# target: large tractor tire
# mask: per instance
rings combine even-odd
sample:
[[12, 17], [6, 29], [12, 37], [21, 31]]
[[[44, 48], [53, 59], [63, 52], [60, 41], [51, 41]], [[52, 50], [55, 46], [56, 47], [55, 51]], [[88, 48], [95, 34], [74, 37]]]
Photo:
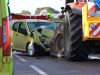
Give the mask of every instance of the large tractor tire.
[[83, 42], [82, 39], [82, 33], [83, 35], [82, 30], [82, 17], [80, 15], [74, 14], [71, 12], [70, 13], [66, 12], [66, 15], [64, 25], [64, 49], [65, 53], [64, 51], [65, 55], [65, 59], [75, 61], [84, 60], [88, 59], [89, 50], [87, 44], [87, 42]]
[[55, 57], [60, 58], [64, 56], [64, 50], [63, 39], [64, 41], [63, 36], [63, 32], [64, 24], [63, 26], [61, 22], [60, 25], [56, 28], [53, 39], [51, 40], [50, 47], [50, 51], [51, 55]]

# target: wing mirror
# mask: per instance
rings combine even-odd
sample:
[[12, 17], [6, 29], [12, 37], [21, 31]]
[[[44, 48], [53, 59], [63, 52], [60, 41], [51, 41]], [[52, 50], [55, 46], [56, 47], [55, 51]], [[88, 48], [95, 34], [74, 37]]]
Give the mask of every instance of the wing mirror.
[[64, 14], [65, 8], [63, 7], [61, 7], [61, 12], [63, 16]]

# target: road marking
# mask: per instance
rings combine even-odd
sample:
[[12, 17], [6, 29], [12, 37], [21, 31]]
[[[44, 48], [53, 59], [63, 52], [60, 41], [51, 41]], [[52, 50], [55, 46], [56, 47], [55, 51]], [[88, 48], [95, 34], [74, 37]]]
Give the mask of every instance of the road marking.
[[28, 61], [19, 56], [14, 53], [16, 52], [13, 53], [15, 57], [16, 57], [23, 62], [27, 62]]
[[49, 75], [34, 65], [31, 65], [29, 66], [41, 75]]

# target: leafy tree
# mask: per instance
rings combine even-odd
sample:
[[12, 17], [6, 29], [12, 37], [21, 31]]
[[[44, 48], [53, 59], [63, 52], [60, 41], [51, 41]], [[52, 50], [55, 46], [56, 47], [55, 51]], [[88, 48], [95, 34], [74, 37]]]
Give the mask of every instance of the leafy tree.
[[31, 12], [26, 10], [22, 10], [22, 12], [18, 14], [30, 15], [31, 15]]
[[41, 11], [45, 9], [46, 10], [51, 13], [59, 14], [58, 13], [60, 12], [50, 7], [41, 7], [43, 8], [38, 8], [35, 10], [35, 14], [39, 14]]

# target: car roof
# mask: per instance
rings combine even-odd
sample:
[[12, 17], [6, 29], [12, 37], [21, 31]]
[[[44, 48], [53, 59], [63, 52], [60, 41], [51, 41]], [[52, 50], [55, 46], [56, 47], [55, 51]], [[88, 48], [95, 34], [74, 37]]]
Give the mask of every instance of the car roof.
[[46, 20], [34, 19], [22, 19], [18, 20], [14, 19], [15, 20], [10, 20], [10, 25], [12, 26], [14, 23], [19, 22], [24, 22], [22, 21], [27, 22], [48, 22], [55, 23], [52, 21]]
[[23, 19], [25, 20], [21, 19], [23, 20], [12, 20], [18, 22], [18, 21], [22, 22], [20, 21], [31, 22], [51, 22], [47, 20], [43, 20], [35, 19]]

